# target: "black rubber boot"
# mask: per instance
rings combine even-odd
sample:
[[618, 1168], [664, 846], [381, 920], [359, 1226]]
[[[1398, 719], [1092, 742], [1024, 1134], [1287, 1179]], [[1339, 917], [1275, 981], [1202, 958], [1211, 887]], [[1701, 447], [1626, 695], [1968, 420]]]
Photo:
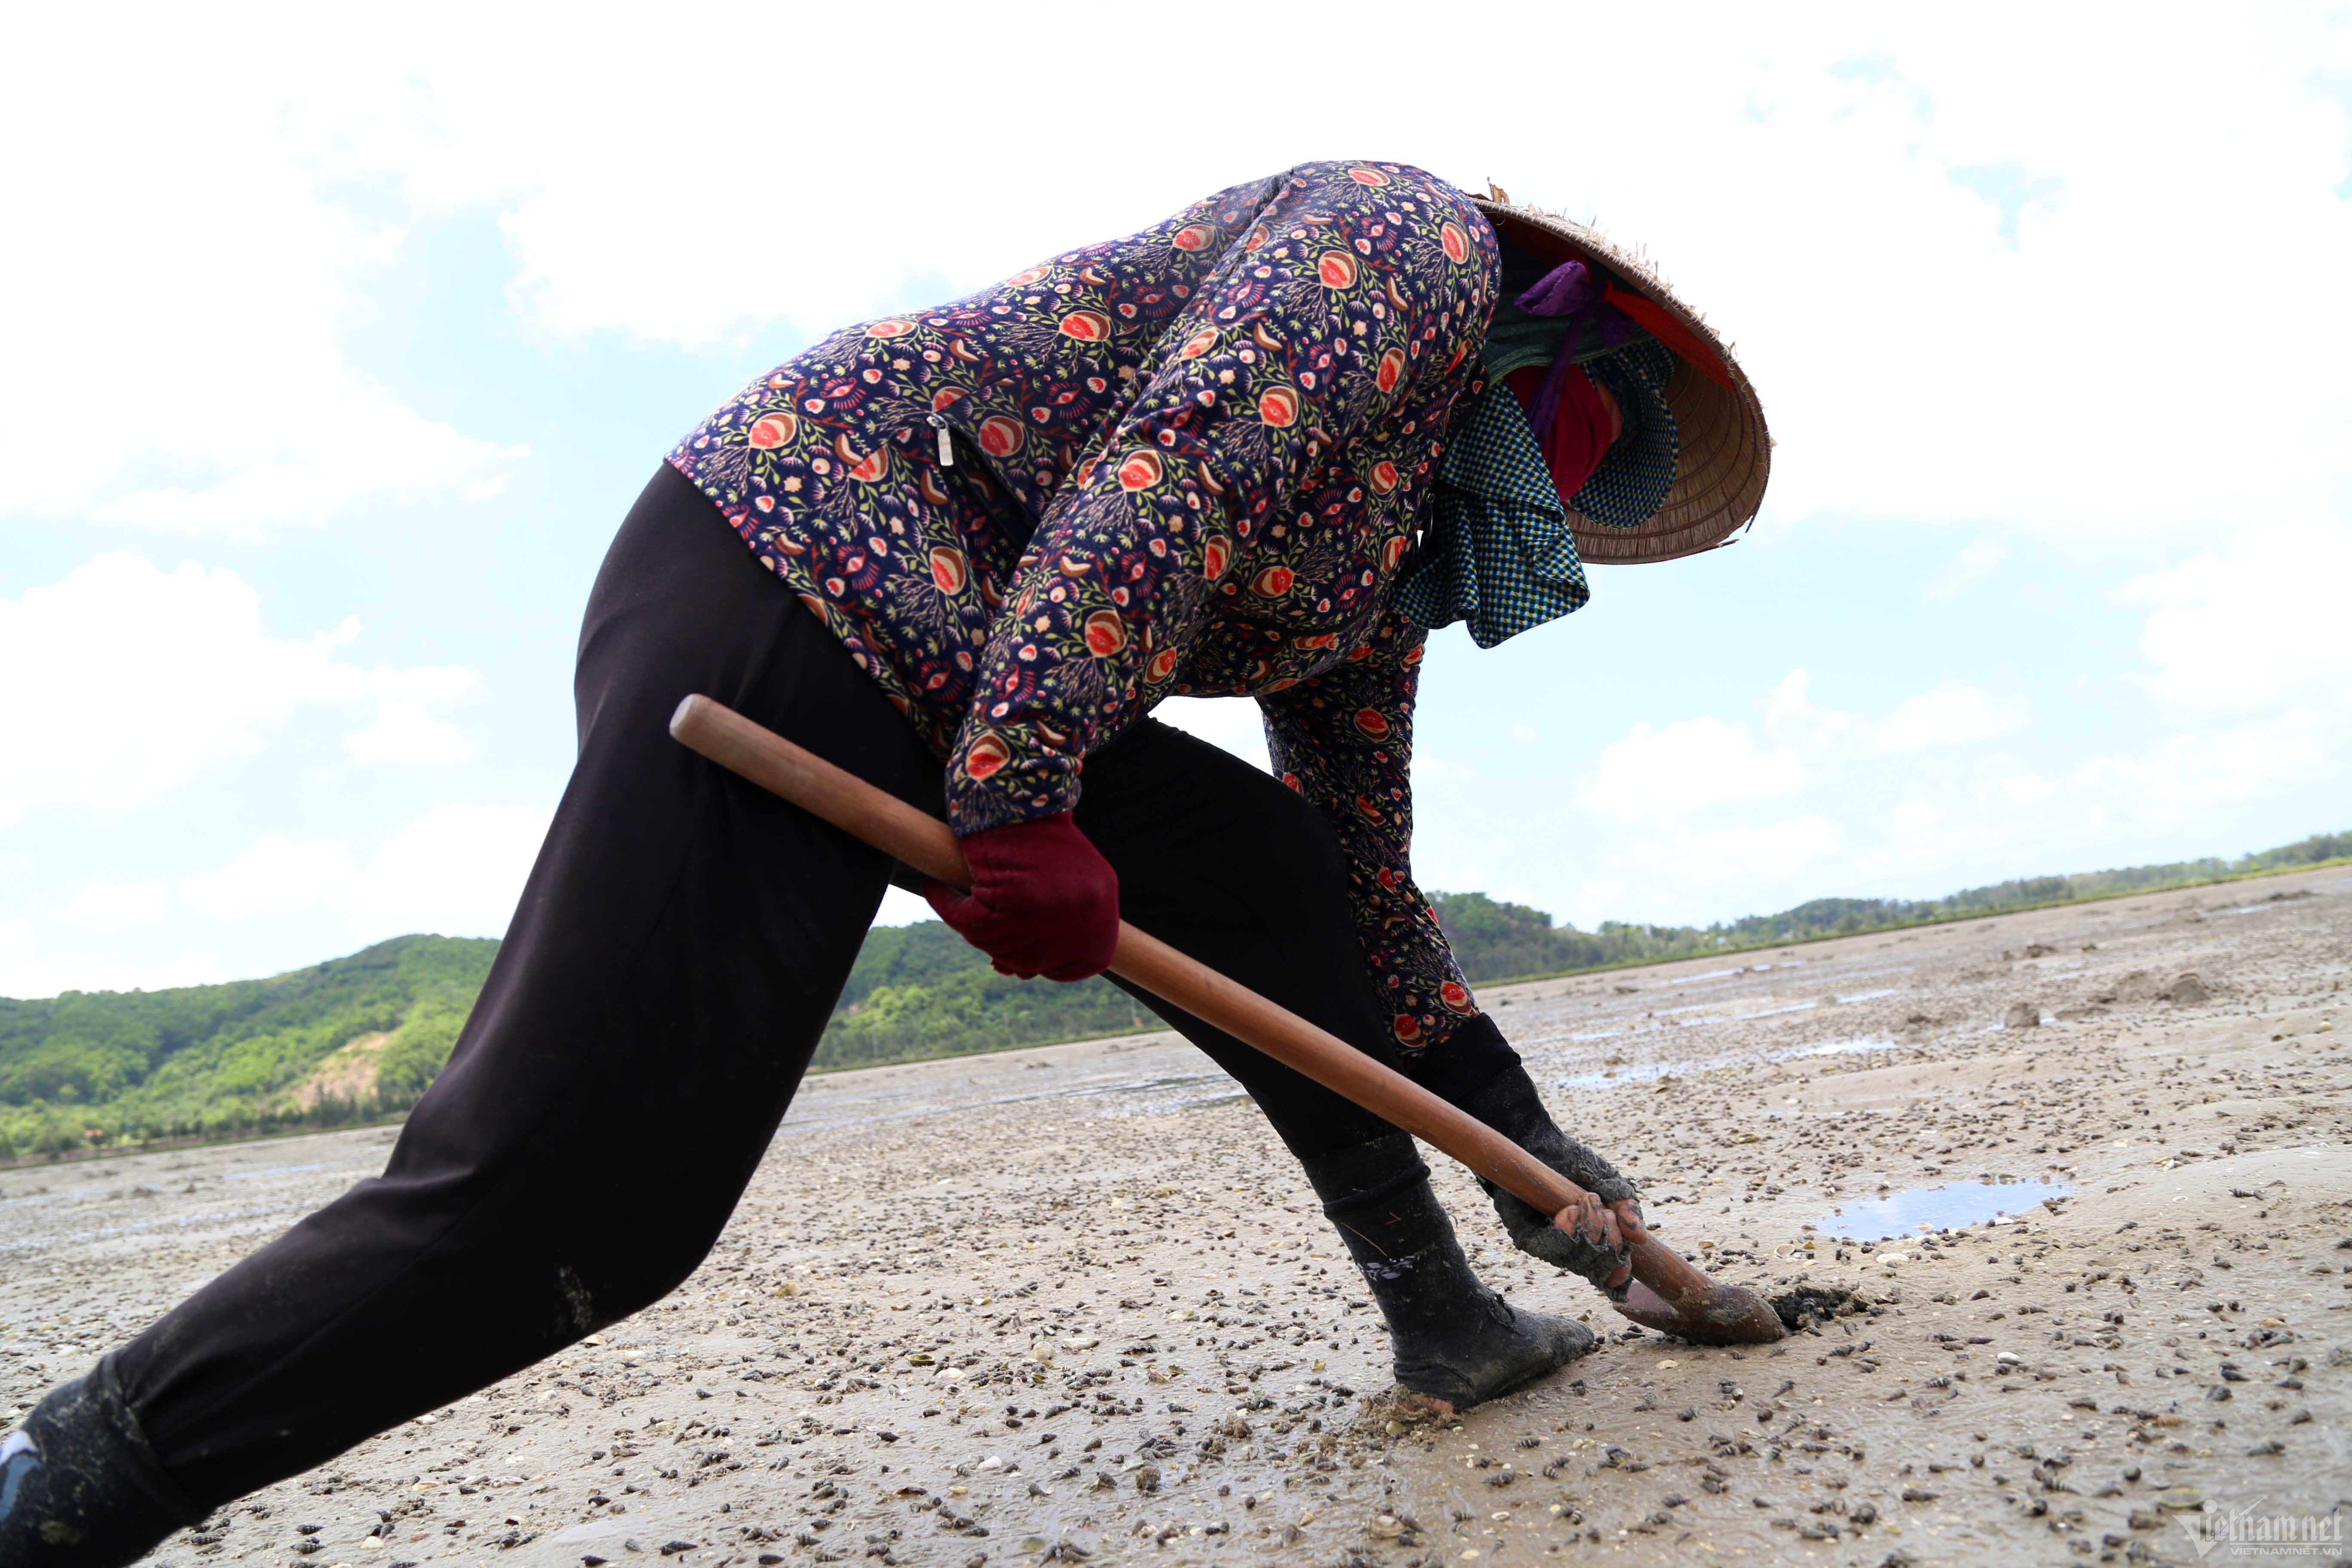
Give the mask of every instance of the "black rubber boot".
[[1461, 1250], [1449, 1217], [1430, 1187], [1428, 1172], [1406, 1134], [1397, 1134], [1307, 1163], [1307, 1173], [1384, 1316], [1391, 1337], [1395, 1379], [1408, 1389], [1465, 1409], [1537, 1379], [1591, 1350], [1595, 1339], [1580, 1323], [1515, 1310], [1480, 1282]]
[[[1514, 1062], [1454, 1100], [1458, 1107], [1512, 1140], [1556, 1171], [1609, 1203], [1637, 1197], [1635, 1186], [1594, 1150], [1564, 1133], [1554, 1122], [1523, 1066]], [[1629, 1255], [1624, 1247], [1609, 1247], [1559, 1230], [1548, 1215], [1483, 1177], [1480, 1181], [1515, 1245], [1522, 1251], [1582, 1277], [1619, 1301], [1625, 1298], [1626, 1285], [1611, 1289], [1606, 1281], [1627, 1263]]]
[[86, 1376], [49, 1393], [18, 1428], [0, 1438], [0, 1563], [9, 1568], [115, 1568], [133, 1563], [174, 1530], [201, 1520], [202, 1511], [163, 1469], [121, 1394], [110, 1356]]

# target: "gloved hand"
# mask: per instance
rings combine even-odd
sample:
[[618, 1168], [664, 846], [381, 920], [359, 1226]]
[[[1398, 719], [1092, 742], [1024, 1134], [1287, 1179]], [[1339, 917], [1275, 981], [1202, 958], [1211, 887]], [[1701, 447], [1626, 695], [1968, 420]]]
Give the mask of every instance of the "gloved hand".
[[1027, 978], [1041, 974], [1060, 982], [1076, 982], [1105, 970], [1116, 948], [1119, 918], [1117, 873], [1065, 814], [982, 831], [959, 839], [972, 875], [971, 891], [966, 895], [934, 880], [926, 886], [926, 897], [944, 921], [991, 957], [998, 973]]
[[1623, 1300], [1630, 1260], [1629, 1244], [1643, 1236], [1641, 1214], [1630, 1184], [1603, 1160], [1577, 1141], [1555, 1133], [1559, 1146], [1545, 1147], [1546, 1140], [1532, 1140], [1523, 1147], [1588, 1190], [1585, 1207], [1549, 1216], [1502, 1188], [1480, 1178], [1515, 1247], [1558, 1268], [1579, 1274], [1615, 1300]]
[[[1642, 1222], [1635, 1188], [1606, 1158], [1557, 1127], [1523, 1066], [1516, 1062], [1457, 1100], [1461, 1108], [1501, 1132], [1597, 1199], [1583, 1215], [1548, 1215], [1484, 1177], [1480, 1179], [1515, 1245], [1522, 1251], [1583, 1277], [1615, 1299], [1622, 1299], [1629, 1253], [1626, 1241], [1638, 1238]], [[1556, 1220], [1563, 1216], [1571, 1222], [1565, 1229]]]

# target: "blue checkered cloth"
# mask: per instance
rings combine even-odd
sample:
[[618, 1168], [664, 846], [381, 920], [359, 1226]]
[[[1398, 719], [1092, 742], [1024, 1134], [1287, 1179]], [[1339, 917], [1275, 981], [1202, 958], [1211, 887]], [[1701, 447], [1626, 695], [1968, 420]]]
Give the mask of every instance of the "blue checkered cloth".
[[1679, 470], [1679, 427], [1665, 395], [1677, 367], [1674, 355], [1656, 341], [1645, 339], [1583, 363], [1586, 372], [1615, 397], [1624, 427], [1592, 475], [1571, 499], [1577, 513], [1591, 521], [1614, 530], [1637, 527], [1655, 517], [1672, 489]]
[[1462, 430], [1442, 461], [1423, 539], [1402, 571], [1391, 603], [1408, 620], [1433, 628], [1466, 620], [1473, 641], [1483, 649], [1582, 607], [1591, 594], [1558, 491], [1519, 403], [1499, 381], [1490, 381], [1468, 411]]

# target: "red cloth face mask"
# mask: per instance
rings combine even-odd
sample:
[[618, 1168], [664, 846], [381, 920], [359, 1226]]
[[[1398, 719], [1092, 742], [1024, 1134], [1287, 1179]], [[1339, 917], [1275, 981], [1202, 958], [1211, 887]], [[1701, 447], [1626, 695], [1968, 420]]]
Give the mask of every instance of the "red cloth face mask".
[[1556, 386], [1556, 400], [1548, 428], [1535, 429], [1539, 447], [1564, 507], [1599, 468], [1614, 439], [1616, 424], [1598, 388], [1580, 367], [1571, 364], [1553, 367], [1527, 366], [1507, 375], [1505, 383], [1532, 422], [1541, 412], [1544, 394]]

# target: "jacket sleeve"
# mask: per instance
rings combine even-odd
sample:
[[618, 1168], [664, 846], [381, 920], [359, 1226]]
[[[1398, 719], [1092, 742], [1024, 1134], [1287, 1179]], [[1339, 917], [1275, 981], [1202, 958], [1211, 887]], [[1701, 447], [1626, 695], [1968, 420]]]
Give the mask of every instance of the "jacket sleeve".
[[1458, 192], [1399, 166], [1329, 164], [1295, 170], [1231, 241], [1220, 266], [1134, 372], [1139, 389], [1101, 447], [1056, 495], [1030, 541], [977, 670], [976, 695], [949, 760], [947, 814], [960, 835], [1054, 814], [1076, 805], [1085, 757], [1163, 695], [1210, 609], [1244, 595], [1287, 591], [1286, 569], [1249, 570], [1251, 543], [1285, 514], [1284, 502], [1339, 448], [1452, 372], [1490, 309], [1496, 264], [1491, 229]]
[[1477, 1011], [1432, 907], [1412, 879], [1409, 856], [1412, 827], [1410, 775], [1413, 708], [1426, 631], [1393, 614], [1385, 616], [1370, 638], [1326, 673], [1261, 699], [1273, 764], [1286, 784], [1301, 794], [1335, 826], [1348, 861], [1350, 900], [1369, 969], [1400, 1045], [1412, 1049], [1438, 1043]]

